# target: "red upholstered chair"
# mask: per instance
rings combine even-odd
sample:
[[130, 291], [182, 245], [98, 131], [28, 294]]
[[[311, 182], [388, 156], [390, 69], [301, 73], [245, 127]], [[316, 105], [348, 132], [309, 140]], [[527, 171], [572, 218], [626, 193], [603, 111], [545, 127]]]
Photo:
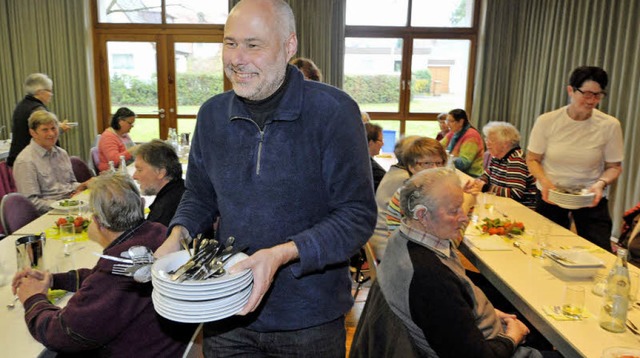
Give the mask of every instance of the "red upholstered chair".
[[18, 229], [39, 217], [39, 214], [34, 204], [25, 196], [19, 193], [10, 193], [5, 195], [0, 203], [0, 219], [7, 235], [10, 235]]

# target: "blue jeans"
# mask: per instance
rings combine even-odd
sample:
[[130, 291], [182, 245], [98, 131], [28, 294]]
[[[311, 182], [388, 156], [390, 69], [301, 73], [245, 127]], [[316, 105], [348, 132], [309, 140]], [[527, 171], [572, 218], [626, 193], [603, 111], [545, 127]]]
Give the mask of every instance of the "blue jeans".
[[302, 357], [344, 358], [346, 354], [345, 343], [346, 339], [345, 318], [341, 317], [333, 321], [317, 326], [293, 331], [273, 332], [257, 332], [241, 327], [222, 332], [214, 325], [204, 324], [204, 334], [203, 351], [206, 358], [221, 357]]

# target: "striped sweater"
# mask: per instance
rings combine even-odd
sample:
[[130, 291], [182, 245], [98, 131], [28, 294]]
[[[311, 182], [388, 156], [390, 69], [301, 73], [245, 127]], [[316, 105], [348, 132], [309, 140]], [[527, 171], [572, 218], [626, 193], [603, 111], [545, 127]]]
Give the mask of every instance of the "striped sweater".
[[485, 184], [482, 191], [494, 193], [496, 195], [511, 198], [530, 208], [535, 208], [535, 197], [536, 193], [535, 178], [529, 172], [525, 159], [523, 151], [519, 146], [516, 146], [502, 158], [498, 158], [492, 157], [484, 173], [480, 178]]

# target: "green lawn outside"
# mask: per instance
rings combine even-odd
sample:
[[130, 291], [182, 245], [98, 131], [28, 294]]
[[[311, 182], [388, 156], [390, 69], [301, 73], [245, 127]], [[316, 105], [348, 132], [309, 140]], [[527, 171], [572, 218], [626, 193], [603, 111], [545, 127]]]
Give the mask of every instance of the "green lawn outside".
[[[159, 126], [157, 118], [137, 118], [133, 129], [130, 134], [133, 140], [137, 142], [146, 142], [159, 137]], [[431, 137], [435, 137], [440, 130], [436, 121], [408, 121], [406, 125], [406, 135], [418, 135]], [[453, 100], [447, 103], [439, 102], [429, 103], [432, 107], [437, 103], [440, 109], [428, 108], [424, 101], [415, 101], [411, 104], [413, 111], [421, 112], [417, 109], [422, 108], [422, 111], [439, 112], [448, 111], [453, 108]], [[393, 112], [397, 111], [397, 104], [389, 103], [379, 104], [367, 104], [361, 105], [361, 108], [374, 112]], [[390, 117], [389, 120], [372, 121], [380, 125], [386, 130], [392, 130], [396, 131], [396, 140], [399, 138], [400, 122]], [[178, 119], [178, 133], [193, 133], [195, 126], [195, 119]], [[157, 110], [157, 106], [138, 106], [132, 105], [127, 107], [137, 114], [154, 114]], [[196, 114], [200, 106], [181, 106], [178, 113], [185, 114]], [[112, 106], [112, 112], [115, 113], [120, 106]]]

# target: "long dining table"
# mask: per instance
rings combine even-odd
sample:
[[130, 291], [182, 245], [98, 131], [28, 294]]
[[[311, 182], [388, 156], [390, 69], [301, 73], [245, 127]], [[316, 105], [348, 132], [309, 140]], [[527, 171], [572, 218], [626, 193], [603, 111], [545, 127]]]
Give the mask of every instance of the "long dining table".
[[[597, 280], [605, 278], [616, 257], [611, 253], [599, 248], [576, 234], [552, 222], [530, 209], [511, 199], [491, 196], [492, 205], [476, 205], [473, 214], [473, 219], [465, 233], [465, 238], [459, 248], [465, 256], [516, 308], [565, 357], [601, 357], [604, 351], [612, 347], [629, 347], [640, 348], [640, 335], [636, 335], [628, 329], [623, 333], [611, 333], [599, 327], [599, 317], [603, 298], [592, 292]], [[586, 252], [600, 259], [604, 264], [594, 277], [586, 278], [576, 278], [567, 276], [553, 265], [550, 258], [543, 256], [534, 257], [532, 251], [538, 248], [540, 229], [546, 226], [549, 230], [546, 250], [577, 250]], [[586, 316], [579, 320], [560, 320], [549, 314], [548, 308], [563, 305], [564, 290], [567, 285], [580, 285], [585, 287], [585, 302]], [[524, 234], [512, 237], [497, 237], [482, 233], [480, 227], [484, 218], [509, 220], [523, 222], [525, 226]], [[638, 304], [631, 303], [628, 318], [637, 325], [640, 324], [640, 308]], [[640, 272], [639, 268], [629, 265], [629, 271]], [[514, 246], [512, 242], [517, 242], [522, 250]], [[492, 241], [490, 245], [483, 244]]]
[[[97, 253], [102, 253], [103, 249], [100, 245], [88, 239], [86, 232], [76, 234], [76, 241], [72, 243], [65, 254], [63, 242], [56, 237], [55, 222], [62, 217], [77, 215], [77, 211], [61, 211], [53, 210], [34, 220], [0, 241], [0, 302], [5, 307], [0, 307], [0, 354], [5, 357], [38, 357], [46, 348], [31, 336], [24, 319], [24, 310], [19, 300], [15, 302], [15, 307], [10, 309], [7, 305], [14, 302], [14, 296], [11, 291], [11, 281], [17, 269], [16, 240], [27, 235], [37, 235], [44, 232], [47, 238], [44, 250], [44, 269], [54, 272], [65, 272], [72, 269], [94, 267], [98, 259]], [[182, 357], [193, 357], [200, 356], [201, 348], [201, 330], [199, 328]], [[73, 293], [66, 293], [55, 302], [59, 306], [65, 306]], [[88, 201], [89, 191], [85, 191], [74, 198]], [[147, 197], [147, 206], [155, 197]]]

